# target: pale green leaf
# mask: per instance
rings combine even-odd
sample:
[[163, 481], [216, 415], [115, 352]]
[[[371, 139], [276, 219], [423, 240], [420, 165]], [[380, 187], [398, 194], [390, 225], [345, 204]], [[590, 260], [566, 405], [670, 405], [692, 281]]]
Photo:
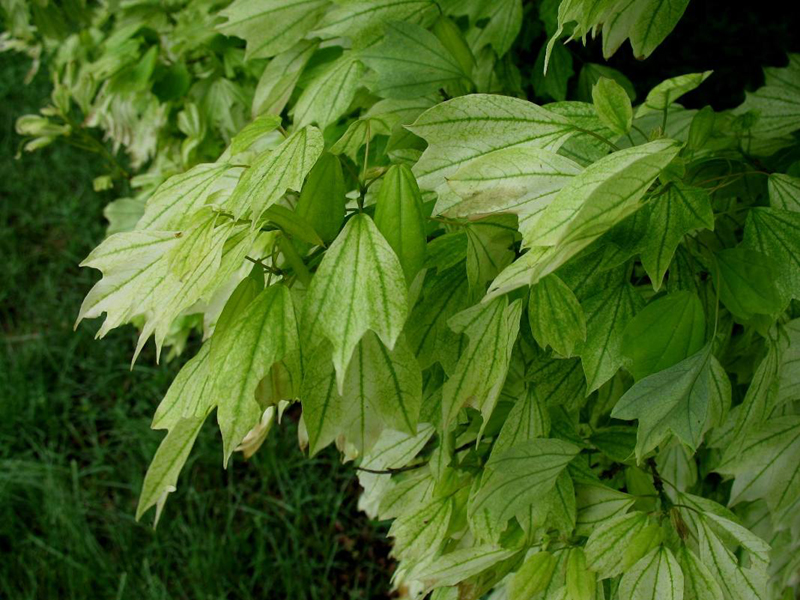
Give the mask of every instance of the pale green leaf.
[[525, 235], [534, 229], [539, 216], [563, 186], [580, 171], [580, 167], [572, 161], [546, 150], [524, 147], [516, 147], [494, 151], [469, 162], [449, 178], [447, 183], [455, 194], [457, 203], [451, 206], [443, 206], [441, 195], [434, 211], [450, 217], [472, 217], [502, 212], [514, 213], [519, 217], [519, 231]]
[[703, 72], [686, 74], [666, 80], [654, 87], [648, 94], [644, 102], [637, 110], [636, 115], [637, 119], [650, 112], [662, 112], [675, 102], [683, 95], [699, 87], [712, 73], [712, 71], [707, 71]]
[[800, 178], [794, 177], [780, 173], [774, 173], [769, 176], [768, 183], [769, 196], [770, 204], [773, 208], [778, 209], [800, 212]]
[[622, 345], [622, 353], [631, 361], [626, 367], [633, 376], [637, 380], [670, 367], [699, 351], [705, 343], [706, 317], [701, 303], [696, 294], [688, 291], [679, 291], [659, 298], [650, 303], [630, 321], [623, 332]]
[[402, 268], [393, 250], [367, 215], [359, 214], [350, 219], [343, 230], [327, 251], [313, 279], [305, 299], [302, 329], [306, 340], [316, 340], [320, 335], [329, 340], [333, 347], [333, 358], [339, 390], [342, 393], [346, 370], [356, 346], [368, 329], [374, 331], [388, 349], [392, 349], [403, 328], [408, 311], [407, 290]]
[[218, 26], [218, 30], [227, 35], [233, 35], [247, 40], [246, 59], [271, 57], [288, 49], [314, 27], [320, 18], [328, 2], [324, 0], [235, 0], [232, 4], [223, 10], [220, 15], [227, 18], [226, 22]]
[[552, 579], [556, 566], [556, 560], [553, 555], [548, 552], [536, 552], [527, 558], [509, 581], [508, 588], [508, 600], [528, 600], [546, 588]]
[[639, 419], [636, 453], [638, 461], [657, 446], [672, 432], [691, 448], [696, 449], [700, 443], [708, 419], [712, 354], [708, 345], [700, 351], [669, 368], [639, 380], [618, 402], [612, 412], [612, 417], [626, 420]]
[[714, 229], [714, 220], [709, 193], [698, 188], [687, 187], [679, 183], [673, 183], [667, 188], [666, 192], [655, 197], [650, 204], [650, 216], [648, 232], [641, 253], [642, 265], [649, 276], [656, 292], [660, 289], [664, 275], [669, 267], [676, 249], [686, 234], [698, 229]]
[[639, 12], [639, 16], [630, 32], [630, 41], [635, 57], [640, 60], [647, 58], [664, 40], [675, 27], [689, 4], [689, 0], [646, 0], [637, 3]]
[[731, 505], [748, 500], [764, 499], [773, 511], [778, 512], [793, 504], [800, 495], [800, 417], [793, 416], [775, 417], [760, 425], [750, 428], [740, 445], [728, 449], [716, 470], [723, 474], [735, 477], [730, 500]]
[[545, 498], [553, 489], [559, 476], [580, 449], [572, 444], [556, 439], [538, 438], [515, 446], [496, 456], [492, 456], [486, 465], [480, 488], [470, 499], [469, 508], [469, 515], [485, 514], [487, 518], [496, 528], [501, 529], [509, 519], [530, 505]]
[[137, 223], [144, 213], [145, 207], [145, 202], [138, 198], [119, 198], [106, 205], [103, 211], [103, 215], [109, 223], [106, 232], [106, 236], [135, 229]]
[[486, 284], [493, 279], [507, 266], [514, 260], [514, 252], [511, 246], [517, 238], [517, 220], [514, 215], [498, 214], [470, 223], [465, 229], [467, 236], [467, 276], [471, 289], [477, 297], [482, 297]]
[[508, 415], [492, 448], [492, 455], [498, 455], [513, 446], [542, 437], [547, 437], [550, 431], [551, 421], [549, 412], [545, 404], [538, 396], [534, 388], [529, 388], [524, 397], [518, 399]]
[[620, 600], [682, 600], [684, 596], [684, 577], [679, 564], [672, 552], [664, 546], [656, 548], [634, 565], [632, 569], [626, 572], [620, 581], [619, 590]]
[[623, 88], [632, 102], [636, 97], [636, 93], [633, 85], [629, 79], [619, 71], [605, 65], [590, 63], [584, 63], [581, 69], [578, 80], [576, 94], [577, 100], [588, 102], [592, 101], [592, 88], [601, 78], [605, 78], [613, 80]]
[[528, 314], [532, 332], [538, 343], [543, 347], [550, 345], [555, 351], [566, 357], [572, 356], [575, 348], [587, 338], [586, 321], [583, 310], [571, 289], [556, 274], [550, 274], [531, 287], [528, 308]]
[[346, 52], [329, 65], [310, 82], [305, 88], [294, 106], [292, 114], [296, 126], [301, 127], [311, 124], [316, 124], [322, 130], [339, 119], [347, 110], [354, 98], [358, 88], [362, 87], [365, 68], [356, 55], [350, 52]]
[[676, 155], [679, 149], [673, 140], [658, 140], [644, 145], [618, 151], [594, 163], [568, 182], [558, 193], [539, 219], [535, 234], [524, 240], [526, 245], [571, 246], [582, 249], [617, 223], [640, 208], [639, 201], [653, 182]]
[[411, 347], [418, 359], [422, 368], [426, 369], [436, 362], [440, 363], [447, 373], [452, 373], [459, 357], [463, 336], [452, 331], [447, 323], [449, 319], [469, 306], [469, 292], [466, 273], [462, 264], [427, 278], [421, 300], [413, 309], [407, 323], [406, 332]]
[[458, 62], [432, 33], [415, 24], [404, 22], [392, 22], [386, 24], [384, 42], [363, 52], [360, 56], [366, 66], [378, 73], [377, 81], [372, 90], [377, 95], [387, 98], [408, 99], [424, 96], [468, 78]]
[[428, 147], [414, 168], [420, 187], [426, 190], [436, 189], [467, 162], [496, 150], [518, 146], [536, 147], [554, 151], [573, 134], [573, 129], [568, 120], [529, 102], [515, 98], [485, 94], [475, 94], [446, 101], [426, 111], [408, 129], [428, 142]]
[[800, 63], [800, 54], [789, 54], [789, 66], [782, 68], [765, 68], [765, 85], [754, 92], [747, 92], [745, 102], [735, 112], [741, 114], [754, 111], [758, 118], [750, 131], [754, 136], [762, 138], [775, 138], [788, 135], [800, 128]]
[[420, 25], [426, 27], [434, 21], [440, 12], [433, 0], [377, 0], [361, 1], [357, 0], [342, 4], [326, 14], [318, 28], [313, 34], [324, 39], [346, 37], [352, 39], [354, 48], [363, 48], [369, 46], [382, 36], [384, 24], [394, 21], [402, 21]]
[[601, 77], [592, 89], [592, 98], [599, 118], [611, 131], [620, 136], [627, 134], [631, 127], [633, 116], [630, 98], [622, 86], [612, 79]]
[[271, 114], [266, 114], [256, 118], [246, 126], [231, 140], [230, 149], [231, 155], [235, 155], [246, 150], [262, 137], [276, 130], [281, 124], [281, 119], [279, 115]]
[[255, 89], [252, 104], [251, 115], [255, 117], [262, 114], [272, 114], [279, 115], [286, 106], [305, 68], [318, 46], [316, 42], [309, 40], [301, 40], [271, 60], [262, 74]]
[[619, 515], [603, 522], [590, 535], [585, 547], [585, 551], [587, 556], [588, 568], [596, 572], [599, 579], [614, 577], [622, 573], [624, 553], [620, 550], [625, 548], [636, 534], [647, 526], [647, 517], [644, 513], [637, 511], [631, 513]]
[[761, 593], [765, 590], [766, 578], [764, 573], [740, 565], [735, 555], [727, 548], [705, 519], [700, 518], [699, 541], [700, 559], [709, 570], [721, 589], [724, 597], [733, 600], [763, 600], [767, 597]]
[[422, 581], [426, 589], [431, 589], [454, 585], [489, 568], [495, 564], [512, 556], [519, 551], [515, 549], [506, 549], [495, 545], [485, 544], [456, 550], [441, 556], [432, 562], [425, 564], [417, 571], [413, 573], [415, 579]]
[[245, 172], [231, 195], [223, 204], [223, 208], [231, 212], [235, 218], [250, 217], [255, 224], [267, 208], [279, 201], [288, 189], [299, 191], [307, 174], [313, 166], [323, 149], [323, 140], [319, 129], [308, 127], [296, 131], [273, 150], [262, 152]]
[[205, 420], [204, 416], [181, 419], [174, 423], [160, 445], [147, 471], [138, 503], [136, 514], [137, 521], [152, 506], [156, 506], [155, 524], [157, 524], [168, 494], [175, 491], [178, 478], [194, 444], [196, 438]]
[[683, 546], [678, 552], [677, 557], [684, 575], [684, 596], [685, 600], [724, 600], [722, 591], [710, 571], [691, 550]]
[[208, 356], [211, 343], [204, 343], [197, 354], [183, 366], [171, 384], [167, 392], [157, 408], [151, 425], [152, 429], [171, 429], [180, 421], [186, 418], [205, 416], [212, 402], [210, 394], [211, 386], [208, 385]]
[[[600, 484], [584, 484], [576, 485], [576, 505], [577, 509], [576, 534], [586, 536], [593, 535], [595, 531], [599, 531], [599, 526], [605, 527], [611, 520], [624, 515], [635, 503], [635, 497]], [[596, 560], [599, 564], [604, 564], [599, 556]], [[603, 567], [599, 567], [595, 570], [601, 571]], [[606, 556], [605, 560], [611, 557]], [[596, 562], [592, 557], [591, 561]]]
[[482, 413], [485, 425], [494, 408], [503, 386], [509, 366], [514, 343], [518, 333], [522, 304], [519, 300], [509, 303], [507, 296], [492, 301], [479, 304], [456, 315], [449, 320], [450, 327], [457, 333], [467, 334], [469, 341], [459, 360], [455, 372], [444, 384], [442, 402], [443, 428], [444, 432], [463, 406], [471, 406]]
[[434, 554], [439, 551], [440, 547], [446, 538], [446, 534], [453, 510], [453, 500], [447, 497], [434, 499], [430, 502], [415, 506], [413, 510], [397, 518], [392, 524], [387, 536], [394, 538], [394, 553], [400, 560], [417, 559]]
[[185, 226], [191, 216], [206, 204], [213, 194], [226, 187], [233, 189], [242, 172], [241, 168], [232, 168], [226, 163], [198, 164], [184, 173], [171, 177], [158, 187], [155, 192], [147, 201], [144, 214], [136, 225], [136, 229], [141, 230], [168, 231], [180, 229]]
[[479, 50], [489, 43], [500, 58], [511, 48], [521, 28], [523, 16], [522, 0], [498, 0], [493, 2], [479, 3], [480, 9], [475, 16], [475, 21], [489, 20], [482, 29], [475, 28], [469, 40], [472, 48]]
[[[225, 465], [234, 450], [258, 421], [263, 411], [256, 399], [255, 394], [258, 384], [268, 373], [274, 364], [287, 358], [298, 349], [298, 332], [293, 305], [288, 288], [280, 283], [264, 290], [248, 305], [226, 329], [213, 338], [208, 360], [214, 367], [210, 372], [213, 399], [217, 407], [217, 418], [223, 438]], [[293, 377], [299, 380], [300, 372], [293, 372]]]

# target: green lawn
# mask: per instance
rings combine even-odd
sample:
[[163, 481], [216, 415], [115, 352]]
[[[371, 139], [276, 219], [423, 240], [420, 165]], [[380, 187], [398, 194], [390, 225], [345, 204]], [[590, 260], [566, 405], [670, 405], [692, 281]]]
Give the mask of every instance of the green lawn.
[[334, 451], [308, 461], [297, 448], [295, 424], [289, 418], [248, 464], [237, 459], [227, 471], [222, 470], [221, 443], [214, 427], [208, 423], [155, 532], [151, 527], [152, 513], [139, 525], [133, 516], [144, 472], [163, 434], [149, 429], [150, 416], [183, 360], [156, 366], [152, 347], [142, 355], [131, 372], [128, 367], [136, 336], [133, 328], [118, 329], [101, 341], [93, 340], [99, 322], [88, 322], [71, 331], [81, 300], [99, 274], [76, 266], [104, 234], [103, 205], [112, 198], [92, 192], [91, 180], [101, 172], [93, 156], [60, 145], [14, 160], [19, 140], [12, 129], [16, 116], [37, 110], [49, 92], [46, 74], [41, 73], [29, 87], [22, 83], [28, 64], [21, 56], [0, 53], [0, 256], [4, 264], [0, 289], [0, 598], [113, 598], [277, 598], [385, 598], [391, 567], [383, 537], [385, 529], [356, 512], [357, 488], [350, 468], [341, 466]]

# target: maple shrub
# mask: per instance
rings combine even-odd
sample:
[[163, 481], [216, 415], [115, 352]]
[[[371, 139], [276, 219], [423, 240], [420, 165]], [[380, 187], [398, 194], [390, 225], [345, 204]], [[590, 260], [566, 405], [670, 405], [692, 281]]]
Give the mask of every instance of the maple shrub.
[[[679, 100], [714, 74], [688, 73], [657, 84], [640, 102], [625, 75], [604, 65], [585, 63], [572, 87], [574, 40], [597, 35], [608, 58], [627, 41], [637, 59], [649, 56], [680, 20], [689, 0], [495, 0], [264, 0], [89, 3], [7, 1], [4, 46], [47, 61], [55, 84], [51, 104], [17, 123], [30, 151], [59, 139], [99, 152], [110, 165], [95, 187], [133, 190], [109, 204], [110, 234], [82, 263], [103, 273], [84, 301], [78, 320], [106, 315], [98, 335], [130, 322], [142, 331], [133, 359], [150, 337], [175, 355], [194, 331], [204, 342], [175, 379], [155, 413], [152, 427], [167, 431], [143, 483], [137, 518], [155, 505], [156, 521], [201, 428], [211, 416], [221, 431], [224, 465], [237, 450], [250, 457], [293, 402], [302, 405], [299, 444], [311, 457], [332, 443], [357, 467], [363, 511], [390, 521], [397, 567], [392, 582], [402, 598], [584, 599], [763, 600], [796, 598], [800, 554], [800, 55], [790, 56], [788, 67], [765, 69], [765, 84], [734, 110], [685, 110]], [[547, 35], [534, 66], [521, 63], [540, 31]], [[539, 105], [524, 98], [522, 68], [529, 72]], [[92, 134], [96, 128], [112, 144], [112, 152]]]

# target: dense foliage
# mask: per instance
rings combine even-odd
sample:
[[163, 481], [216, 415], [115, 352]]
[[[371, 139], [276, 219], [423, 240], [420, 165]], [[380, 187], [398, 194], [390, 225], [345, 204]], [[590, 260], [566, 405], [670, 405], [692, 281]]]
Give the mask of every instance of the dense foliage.
[[[689, 0], [547, 0], [525, 5], [519, 0], [378, 0], [334, 3], [327, 0], [234, 0], [85, 6], [78, 0], [58, 6], [8, 2], [6, 46], [50, 58], [55, 85], [51, 106], [17, 124], [32, 150], [59, 138], [104, 152], [86, 127], [97, 127], [128, 156], [133, 175], [107, 150], [110, 169], [98, 188], [129, 178], [135, 193], [108, 206], [114, 232], [82, 263], [104, 273], [81, 307], [79, 319], [107, 315], [99, 335], [127, 322], [142, 330], [134, 358], [150, 337], [179, 351], [190, 330], [201, 330], [205, 342], [176, 378], [155, 414], [153, 428], [168, 430], [144, 482], [138, 515], [155, 506], [157, 519], [205, 420], [216, 411], [226, 465], [235, 451], [252, 456], [290, 403], [302, 403], [300, 445], [312, 455], [332, 443], [360, 467], [361, 508], [392, 523], [397, 588], [405, 598], [480, 598], [763, 599], [795, 597], [800, 563], [800, 304], [800, 55], [765, 73], [767, 83], [733, 111], [687, 110], [678, 101], [714, 74], [690, 73], [662, 82], [637, 104], [626, 76], [601, 64], [585, 64], [578, 77], [577, 100], [566, 100], [574, 64], [567, 42], [600, 35], [606, 58], [628, 41], [635, 56], [646, 59], [673, 29]], [[543, 29], [548, 38], [531, 73], [534, 95], [554, 102], [532, 104], [516, 58]]]

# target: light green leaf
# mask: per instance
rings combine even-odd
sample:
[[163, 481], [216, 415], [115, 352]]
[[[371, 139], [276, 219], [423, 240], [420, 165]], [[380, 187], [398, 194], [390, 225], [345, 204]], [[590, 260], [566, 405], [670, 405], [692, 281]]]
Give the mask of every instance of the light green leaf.
[[281, 125], [281, 119], [279, 115], [270, 114], [266, 114], [256, 118], [246, 126], [231, 140], [230, 149], [231, 155], [235, 155], [248, 149], [261, 137], [274, 131]]
[[393, 523], [388, 533], [389, 537], [394, 538], [394, 553], [400, 560], [418, 559], [437, 553], [445, 540], [453, 509], [453, 498], [436, 498], [424, 504], [415, 506], [413, 510], [397, 518]]
[[411, 169], [404, 165], [393, 165], [386, 172], [378, 194], [374, 223], [397, 255], [406, 277], [406, 281], [410, 284], [424, 264], [427, 250], [426, 225], [420, 192]]
[[103, 208], [103, 215], [109, 223], [106, 232], [106, 236], [135, 229], [137, 223], [144, 213], [145, 207], [145, 202], [138, 198], [131, 198], [123, 197], [112, 201]]
[[636, 93], [633, 85], [629, 79], [619, 71], [605, 65], [590, 63], [584, 63], [581, 69], [578, 80], [576, 93], [577, 99], [584, 102], [588, 102], [592, 101], [592, 89], [597, 82], [602, 78], [607, 78], [613, 80], [623, 88], [632, 102], [636, 97]]
[[800, 128], [800, 73], [800, 54], [789, 54], [789, 66], [782, 68], [765, 68], [765, 85], [754, 92], [746, 92], [745, 102], [734, 111], [740, 115], [753, 110], [759, 117], [750, 131], [753, 135], [760, 138], [776, 138], [790, 134]]
[[691, 448], [696, 449], [700, 443], [708, 419], [712, 357], [711, 346], [707, 346], [700, 351], [669, 368], [639, 380], [618, 402], [612, 412], [612, 417], [626, 420], [639, 419], [636, 454], [640, 463], [644, 456], [658, 445], [672, 432]]
[[[298, 350], [298, 330], [289, 289], [280, 283], [263, 290], [226, 329], [212, 339], [208, 362], [214, 365], [213, 371], [209, 371], [212, 378], [212, 395], [217, 406], [217, 418], [223, 438], [225, 464], [244, 437], [259, 420], [263, 411], [255, 397], [256, 388], [275, 363], [286, 359]], [[294, 379], [299, 385], [299, 368], [289, 370]]]
[[305, 299], [302, 329], [306, 340], [316, 340], [321, 335], [328, 339], [333, 347], [333, 357], [339, 392], [343, 391], [346, 370], [356, 346], [367, 330], [375, 331], [387, 348], [392, 349], [403, 328], [408, 311], [407, 290], [402, 268], [393, 250], [367, 215], [359, 214], [349, 220], [343, 230], [327, 251], [313, 279]]
[[663, 545], [654, 549], [646, 556], [636, 563], [632, 569], [625, 573], [620, 582], [619, 589], [620, 600], [682, 600], [684, 595], [684, 577], [679, 564], [672, 552]]
[[670, 367], [699, 351], [703, 346], [705, 341], [706, 317], [701, 303], [696, 294], [688, 291], [681, 291], [655, 299], [643, 309], [629, 322], [624, 331], [622, 341], [622, 354], [631, 360], [627, 368], [633, 376], [637, 380]]
[[623, 364], [622, 345], [622, 335], [627, 324], [645, 303], [625, 278], [623, 270], [610, 272], [593, 286], [578, 296], [586, 318], [587, 332], [586, 341], [576, 348], [576, 353], [580, 356], [587, 383], [587, 394], [597, 389], [612, 377]]
[[778, 263], [763, 253], [743, 247], [723, 249], [716, 253], [720, 281], [719, 294], [720, 300], [733, 315], [741, 319], [748, 319], [757, 314], [776, 314], [785, 307], [776, 283], [778, 271]]
[[559, 192], [540, 218], [534, 236], [524, 240], [526, 245], [560, 246], [574, 246], [573, 255], [604, 233], [614, 225], [640, 208], [639, 201], [661, 172], [676, 155], [680, 147], [673, 140], [658, 140], [644, 145], [619, 151], [597, 161], [567, 183]]
[[523, 236], [534, 230], [539, 216], [563, 186], [580, 171], [580, 166], [568, 159], [541, 148], [515, 147], [495, 151], [470, 161], [449, 178], [447, 182], [451, 190], [458, 196], [453, 199], [458, 203], [450, 206], [443, 205], [441, 194], [434, 211], [454, 218], [478, 216], [503, 212], [515, 213], [519, 218], [519, 229]]
[[534, 92], [537, 97], [550, 98], [556, 101], [564, 101], [567, 97], [569, 80], [574, 74], [572, 53], [561, 45], [557, 45], [550, 50], [549, 62], [545, 71], [545, 62], [548, 58], [548, 48], [543, 46], [540, 50], [533, 68], [532, 81]]
[[616, 576], [623, 572], [623, 562], [624, 554], [621, 550], [627, 546], [636, 534], [644, 529], [648, 524], [647, 516], [642, 512], [638, 511], [620, 515], [607, 520], [601, 524], [592, 532], [587, 541], [585, 548], [588, 568], [596, 572], [599, 579], [604, 579]]
[[779, 512], [794, 503], [800, 496], [800, 472], [797, 467], [800, 463], [800, 417], [792, 416], [775, 417], [760, 425], [750, 428], [741, 444], [728, 449], [716, 470], [723, 474], [735, 477], [730, 500], [731, 506], [746, 500], [765, 499], [773, 512]]
[[528, 600], [546, 588], [552, 579], [556, 565], [556, 560], [553, 555], [548, 552], [536, 552], [528, 557], [512, 577], [508, 585], [508, 600]]
[[469, 40], [472, 47], [477, 51], [489, 44], [493, 47], [498, 56], [502, 57], [511, 47], [521, 28], [523, 15], [522, 0], [498, 0], [494, 2], [479, 3], [480, 9], [475, 17], [475, 21], [481, 21], [488, 18], [488, 23], [481, 29], [477, 28], [473, 30]]
[[299, 39], [303, 38], [316, 24], [323, 13], [328, 1], [322, 0], [236, 0], [219, 14], [229, 19], [217, 29], [226, 35], [233, 35], [247, 40], [246, 58], [251, 59], [272, 57], [288, 49]]
[[420, 569], [413, 573], [414, 578], [422, 581], [426, 589], [431, 589], [449, 586], [453, 586], [470, 577], [481, 573], [495, 564], [514, 555], [519, 550], [513, 549], [507, 549], [489, 544], [467, 547], [445, 554], [430, 563], [423, 563]]
[[343, 55], [333, 62], [307, 85], [294, 106], [292, 116], [297, 127], [302, 127], [313, 123], [323, 130], [330, 124], [335, 122], [345, 113], [355, 97], [357, 89], [363, 85], [363, 79], [365, 68], [354, 53], [346, 51]]
[[693, 552], [683, 545], [678, 552], [678, 560], [684, 575], [684, 596], [685, 600], [724, 600], [722, 591], [710, 571]]
[[538, 396], [534, 388], [529, 388], [524, 397], [519, 398], [509, 413], [495, 442], [492, 449], [492, 455], [498, 455], [513, 446], [542, 437], [547, 437], [550, 431], [551, 421], [549, 412], [545, 404]]
[[410, 346], [418, 358], [421, 368], [426, 369], [436, 362], [440, 363], [448, 374], [454, 371], [461, 349], [463, 336], [452, 331], [447, 323], [449, 319], [469, 306], [469, 289], [463, 264], [448, 269], [426, 280], [421, 299], [414, 308], [408, 320], [406, 331]]
[[346, 192], [342, 167], [338, 158], [331, 154], [323, 152], [309, 173], [301, 191], [296, 208], [297, 214], [308, 222], [326, 244], [334, 240], [339, 232], [345, 216]]
[[662, 112], [675, 102], [683, 95], [699, 87], [712, 73], [712, 71], [704, 71], [706, 72], [686, 74], [666, 80], [654, 87], [648, 94], [644, 103], [637, 109], [636, 116], [637, 119], [650, 112]]
[[156, 506], [156, 514], [154, 526], [158, 523], [159, 518], [168, 494], [175, 491], [178, 478], [194, 444], [196, 438], [205, 420], [204, 416], [181, 419], [174, 423], [160, 445], [147, 471], [137, 507], [136, 518], [137, 522], [151, 506]]
[[496, 150], [518, 146], [534, 147], [556, 151], [564, 141], [573, 134], [573, 129], [568, 120], [529, 102], [515, 98], [485, 94], [475, 94], [452, 99], [437, 105], [423, 113], [408, 129], [428, 142], [428, 147], [413, 169], [421, 188], [427, 190], [436, 189], [467, 162]]
[[797, 212], [800, 212], [800, 178], [794, 177], [780, 173], [774, 173], [769, 176], [768, 183], [769, 196], [770, 204], [773, 208]]
[[458, 62], [433, 34], [417, 25], [405, 22], [392, 22], [385, 25], [386, 36], [382, 43], [363, 52], [360, 56], [366, 66], [378, 73], [377, 84], [371, 89], [377, 95], [387, 98], [408, 99], [424, 96], [468, 78]]
[[208, 364], [207, 360], [211, 343], [204, 343], [197, 354], [181, 368], [158, 407], [155, 414], [151, 425], [152, 429], [171, 429], [180, 421], [187, 418], [206, 416], [212, 403], [208, 381]]
[[231, 195], [223, 204], [223, 208], [231, 212], [236, 219], [249, 216], [253, 223], [257, 222], [265, 210], [278, 201], [288, 189], [299, 191], [307, 174], [313, 166], [323, 149], [323, 140], [320, 131], [312, 126], [295, 131], [274, 150], [264, 152], [258, 156], [244, 174]]
[[406, 433], [415, 433], [422, 396], [422, 375], [415, 359], [402, 336], [392, 350], [387, 349], [375, 334], [367, 332], [357, 345], [344, 379], [343, 390], [340, 394], [336, 386], [336, 374], [331, 361], [329, 344], [322, 344], [309, 358], [300, 394], [303, 404], [303, 416], [308, 432], [310, 454], [315, 454], [335, 439], [341, 448], [343, 439], [355, 447], [360, 456], [369, 451], [385, 428], [401, 430]]
[[465, 229], [468, 241], [467, 250], [467, 275], [470, 287], [477, 297], [482, 297], [486, 284], [497, 276], [514, 258], [514, 253], [511, 247], [517, 237], [517, 219], [512, 215], [498, 214], [470, 223]]
[[595, 574], [587, 569], [586, 562], [586, 557], [583, 548], [575, 547], [570, 550], [567, 562], [566, 575], [566, 584], [568, 597], [572, 600], [594, 600], [597, 581]]
[[[576, 486], [576, 505], [577, 509], [576, 534], [586, 536], [592, 535], [601, 526], [605, 527], [613, 519], [624, 515], [635, 503], [635, 497], [600, 484], [590, 484], [584, 483]], [[597, 564], [605, 564], [598, 557]], [[598, 573], [605, 567], [597, 567]]]
[[709, 570], [723, 592], [723, 596], [732, 600], [761, 600], [767, 597], [761, 593], [766, 589], [766, 576], [762, 571], [740, 566], [736, 557], [722, 542], [718, 535], [712, 529], [706, 519], [700, 517], [699, 540], [700, 559]]
[[572, 444], [556, 439], [538, 438], [513, 447], [496, 456], [492, 456], [486, 465], [480, 487], [469, 501], [469, 515], [484, 514], [493, 527], [502, 530], [508, 520], [530, 505], [545, 498], [554, 489], [557, 479], [572, 459], [576, 456], [580, 449]]
[[630, 98], [622, 86], [612, 79], [601, 77], [592, 89], [592, 97], [599, 119], [613, 132], [619, 136], [626, 135], [631, 128], [633, 116]]
[[630, 32], [630, 41], [635, 57], [640, 60], [647, 58], [664, 40], [675, 27], [689, 4], [689, 0], [646, 0], [642, 2], [636, 2], [639, 16]]
[[461, 357], [453, 374], [444, 384], [442, 402], [443, 428], [445, 432], [463, 405], [471, 406], [480, 411], [484, 419], [484, 427], [492, 412], [502, 389], [509, 367], [513, 346], [517, 336], [522, 305], [519, 300], [509, 304], [507, 296], [490, 302], [482, 303], [461, 312], [450, 319], [449, 324], [453, 331], [468, 335], [469, 342]]
[[318, 46], [317, 42], [310, 40], [301, 40], [271, 60], [262, 74], [255, 89], [252, 104], [251, 115], [255, 117], [262, 114], [272, 114], [279, 115], [286, 106], [305, 68]]
[[642, 265], [650, 278], [656, 292], [660, 289], [664, 275], [669, 267], [676, 249], [686, 234], [698, 229], [714, 229], [714, 219], [709, 194], [704, 190], [685, 186], [679, 183], [669, 184], [666, 192], [655, 197], [650, 204], [650, 216], [648, 232], [641, 253]]
[[543, 348], [549, 345], [557, 352], [566, 357], [572, 356], [575, 347], [585, 340], [587, 333], [585, 316], [579, 302], [570, 288], [556, 274], [550, 274], [531, 287], [528, 308], [528, 314], [532, 332], [536, 340]]
[[[777, 278], [765, 284], [766, 288], [761, 290], [765, 295], [776, 283], [784, 300], [788, 297], [800, 298], [800, 213], [781, 209], [759, 207], [751, 209], [748, 214], [745, 228], [743, 245], [771, 258], [777, 270]], [[779, 311], [782, 306], [765, 302], [761, 306], [762, 313], [768, 307], [777, 306]], [[764, 279], [763, 270], [761, 275], [756, 277], [755, 282], [760, 282]]]
[[185, 172], [171, 177], [158, 187], [155, 192], [147, 201], [144, 214], [136, 225], [136, 230], [172, 231], [180, 229], [186, 225], [191, 217], [218, 191], [229, 186], [232, 190], [243, 171], [239, 168], [231, 168], [227, 163], [211, 163], [209, 164], [200, 164]]
[[319, 27], [313, 34], [324, 39], [343, 37], [351, 38], [355, 49], [368, 47], [383, 35], [383, 24], [394, 21], [402, 21], [420, 25], [426, 27], [434, 22], [440, 11], [432, 0], [376, 0], [360, 1], [356, 0], [339, 6], [326, 14]]

